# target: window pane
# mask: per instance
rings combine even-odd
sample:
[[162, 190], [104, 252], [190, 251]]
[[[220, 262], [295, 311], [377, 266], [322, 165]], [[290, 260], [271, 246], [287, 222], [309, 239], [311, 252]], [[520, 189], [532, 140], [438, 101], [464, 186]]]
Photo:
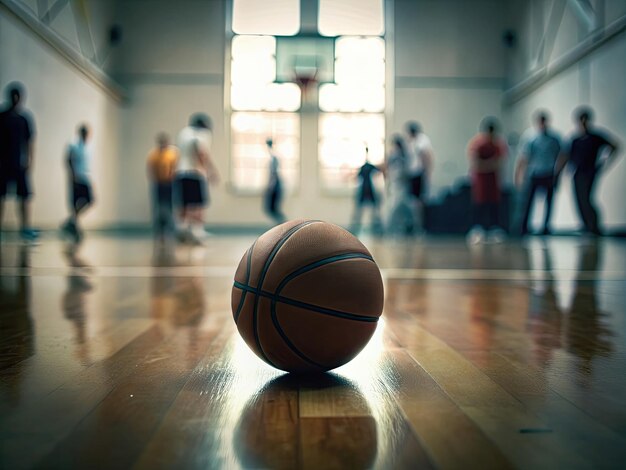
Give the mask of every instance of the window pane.
[[233, 0], [233, 19], [232, 28], [235, 33], [241, 34], [294, 35], [300, 30], [300, 0]]
[[325, 113], [320, 116], [319, 129], [320, 133], [319, 154], [320, 173], [324, 187], [333, 189], [344, 188], [351, 182], [350, 175], [365, 162], [365, 146], [369, 147], [369, 158], [372, 163], [379, 164], [384, 161], [384, 116], [380, 114], [337, 114]]
[[383, 39], [370, 37], [371, 38], [351, 37], [343, 37], [336, 40], [336, 58], [358, 58], [359, 61], [364, 62], [374, 59], [384, 60], [385, 54], [385, 43]]
[[240, 190], [261, 191], [266, 188], [269, 177], [268, 167], [269, 163], [269, 158], [265, 142], [268, 137], [272, 137], [274, 141], [274, 148], [280, 160], [280, 173], [285, 186], [289, 190], [297, 186], [299, 178], [299, 115], [294, 113], [269, 113], [237, 112], [232, 114], [231, 122], [232, 142], [232, 183], [235, 188]]
[[275, 56], [276, 42], [275, 38], [266, 36], [235, 36], [232, 43], [233, 57], [231, 65], [231, 107], [236, 110], [244, 110], [259, 111], [263, 110], [274, 111], [295, 111], [299, 109], [301, 92], [299, 87], [292, 83], [274, 83], [276, 76], [276, 69]]
[[324, 111], [334, 111], [355, 112], [359, 111], [374, 112], [383, 112], [385, 104], [385, 94], [384, 87], [385, 81], [384, 40], [380, 38], [364, 38], [344, 37], [337, 40], [335, 68], [335, 84], [321, 85], [319, 93], [320, 109]]
[[276, 46], [276, 41], [274, 37], [268, 36], [235, 36], [232, 41], [232, 57], [237, 58], [241, 56], [249, 57], [250, 56], [265, 56], [270, 57], [274, 55]]
[[319, 0], [319, 12], [318, 25], [320, 33], [327, 36], [350, 35], [380, 35], [384, 34], [384, 10], [383, 6], [384, 0]]

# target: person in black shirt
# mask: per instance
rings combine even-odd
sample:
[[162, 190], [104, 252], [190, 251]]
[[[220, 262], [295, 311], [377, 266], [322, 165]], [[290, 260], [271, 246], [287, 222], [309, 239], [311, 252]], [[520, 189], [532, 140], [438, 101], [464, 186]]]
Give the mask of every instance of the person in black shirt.
[[37, 233], [30, 228], [28, 205], [31, 194], [29, 182], [29, 171], [32, 165], [33, 153], [34, 128], [30, 117], [27, 112], [23, 111], [21, 104], [23, 93], [22, 86], [16, 82], [7, 86], [8, 107], [0, 113], [0, 231], [1, 229], [5, 197], [9, 190], [14, 190], [16, 195], [20, 200], [19, 212], [21, 236], [24, 241], [34, 241], [37, 237]]
[[357, 174], [359, 182], [355, 207], [351, 228], [351, 232], [357, 232], [361, 225], [362, 212], [365, 205], [369, 205], [372, 207], [373, 231], [378, 234], [382, 231], [382, 222], [379, 210], [379, 199], [372, 180], [373, 176], [377, 173], [381, 172], [380, 168], [372, 164], [369, 160], [369, 150], [366, 146], [366, 161], [360, 168]]
[[601, 235], [598, 218], [598, 211], [592, 200], [592, 193], [597, 174], [611, 167], [618, 155], [618, 145], [613, 138], [594, 128], [591, 123], [593, 115], [591, 108], [583, 107], [576, 110], [574, 114], [576, 122], [579, 128], [576, 134], [572, 138], [569, 148], [569, 161], [574, 171], [573, 176], [575, 193], [578, 209], [586, 231], [596, 235]]

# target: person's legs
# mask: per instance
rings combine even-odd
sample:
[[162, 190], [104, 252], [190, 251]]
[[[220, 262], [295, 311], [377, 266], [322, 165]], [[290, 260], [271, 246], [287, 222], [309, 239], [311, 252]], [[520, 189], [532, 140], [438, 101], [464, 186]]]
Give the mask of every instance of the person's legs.
[[601, 233], [599, 226], [599, 211], [595, 204], [594, 200], [593, 195], [594, 184], [596, 179], [596, 173], [589, 175], [588, 184], [588, 201], [587, 201], [589, 213], [588, 217], [590, 222], [591, 228], [592, 233], [597, 234]]
[[93, 199], [90, 185], [87, 183], [75, 183], [74, 188], [74, 210], [72, 216], [73, 235], [76, 243], [78, 243], [82, 238], [82, 232], [80, 228], [79, 219], [87, 210], [92, 205]]
[[19, 205], [19, 213], [21, 233], [25, 233], [30, 227], [30, 221], [29, 200], [26, 198], [21, 198]]
[[277, 223], [282, 223], [285, 221], [285, 217], [280, 207], [282, 199], [282, 191], [280, 185], [276, 185], [273, 192], [272, 197], [271, 203], [272, 213]]
[[496, 230], [501, 229], [500, 218], [500, 203], [496, 201], [486, 204], [486, 210], [487, 214], [486, 217], [488, 218], [487, 223], [487, 228], [491, 230]]
[[597, 213], [591, 202], [591, 192], [595, 175], [591, 175], [580, 172], [576, 172], [574, 175], [574, 186], [578, 210], [585, 227], [585, 229], [592, 232], [597, 231]]
[[552, 177], [550, 177], [544, 182], [545, 196], [545, 208], [544, 223], [543, 234], [546, 235], [551, 232], [551, 226], [550, 222], [551, 218], [553, 202], [554, 194], [554, 181]]
[[19, 199], [18, 210], [18, 216], [20, 223], [20, 230], [22, 238], [29, 241], [34, 241], [37, 237], [37, 233], [31, 228], [30, 221], [30, 199], [31, 193], [28, 175], [25, 171], [21, 171], [17, 176], [16, 183], [16, 194]]
[[208, 188], [206, 180], [200, 176], [195, 176], [191, 178], [190, 195], [190, 199], [191, 203], [189, 216], [190, 216], [190, 229], [192, 237], [192, 241], [198, 243], [202, 243], [206, 238], [208, 234], [205, 230], [204, 219], [204, 210], [208, 203]]
[[535, 194], [537, 187], [535, 183], [535, 179], [531, 177], [525, 185], [526, 187], [526, 191], [525, 200], [522, 219], [520, 228], [522, 236], [529, 232], [528, 224], [533, 205]]
[[154, 213], [155, 235], [162, 240], [164, 236], [167, 223], [167, 200], [169, 196], [167, 185], [162, 183], [155, 183], [153, 191], [154, 196]]
[[173, 231], [174, 227], [173, 214], [173, 186], [171, 182], [162, 183], [161, 194], [161, 207], [163, 212], [164, 222], [164, 229], [171, 235]]
[[411, 178], [410, 183], [410, 197], [409, 201], [412, 213], [412, 229], [413, 233], [419, 233], [423, 227], [423, 200], [422, 196], [423, 190], [423, 175], [419, 174]]
[[363, 207], [363, 202], [360, 197], [356, 201], [352, 219], [350, 231], [354, 233], [360, 230], [361, 224], [362, 215]]
[[378, 200], [374, 200], [371, 205], [372, 209], [372, 227], [373, 233], [379, 236], [383, 234], [384, 229], [382, 220], [380, 212], [380, 205]]

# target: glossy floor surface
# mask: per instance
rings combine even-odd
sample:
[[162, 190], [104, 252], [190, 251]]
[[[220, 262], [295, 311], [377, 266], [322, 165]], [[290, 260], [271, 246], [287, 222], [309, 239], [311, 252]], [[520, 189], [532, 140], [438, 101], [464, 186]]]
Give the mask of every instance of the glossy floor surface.
[[300, 378], [278, 372], [257, 359], [239, 337], [230, 312], [230, 294], [235, 266], [255, 236], [214, 236], [205, 247], [156, 249], [149, 237], [90, 235], [77, 251], [51, 238], [32, 248], [8, 241], [0, 248], [0, 468], [361, 468], [623, 468], [626, 456], [626, 241], [556, 238], [468, 248], [462, 239], [425, 239], [411, 242], [365, 240], [383, 272], [386, 294], [385, 309], [374, 338], [353, 362], [324, 376]]

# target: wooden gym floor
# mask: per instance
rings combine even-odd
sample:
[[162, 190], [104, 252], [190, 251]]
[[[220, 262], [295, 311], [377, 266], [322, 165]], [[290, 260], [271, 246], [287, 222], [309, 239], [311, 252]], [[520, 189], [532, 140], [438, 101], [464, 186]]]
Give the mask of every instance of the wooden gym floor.
[[173, 250], [155, 250], [149, 237], [90, 235], [78, 251], [50, 238], [31, 248], [7, 241], [0, 250], [0, 469], [41, 468], [409, 468], [623, 468], [626, 455], [626, 243], [621, 240], [558, 238], [468, 248], [462, 239], [427, 239], [411, 243], [365, 240], [385, 275], [386, 307], [375, 337], [356, 360], [324, 377], [294, 379], [260, 362], [239, 338], [230, 313], [230, 292], [235, 265], [255, 236], [214, 236], [206, 248], [177, 247]]

